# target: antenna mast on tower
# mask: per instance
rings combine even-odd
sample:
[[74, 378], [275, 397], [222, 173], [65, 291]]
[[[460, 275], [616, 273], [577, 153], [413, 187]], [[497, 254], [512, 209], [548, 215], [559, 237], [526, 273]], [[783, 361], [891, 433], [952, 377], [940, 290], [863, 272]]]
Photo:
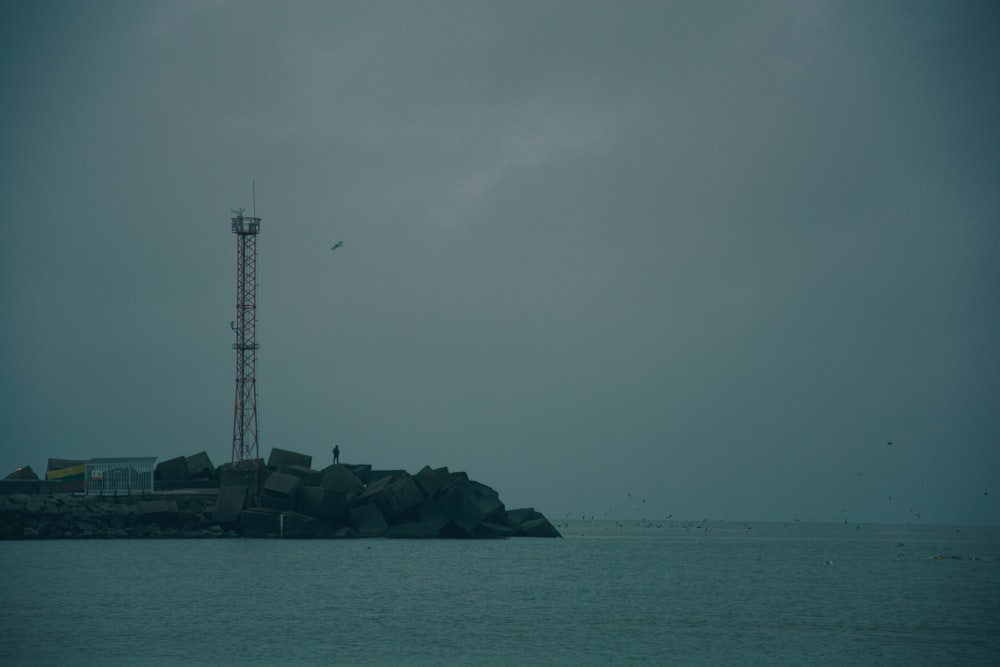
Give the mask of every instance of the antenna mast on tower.
[[[260, 217], [244, 215], [244, 208], [231, 211], [236, 215], [231, 220], [233, 233], [237, 235], [237, 283], [236, 320], [231, 324], [237, 338], [232, 348], [236, 350], [236, 379], [233, 430], [232, 461], [234, 468], [246, 467], [259, 458], [255, 373], [256, 351], [259, 347], [255, 340], [256, 318], [256, 265], [257, 261], [256, 240], [260, 230]], [[255, 206], [255, 189], [254, 185], [254, 210]]]

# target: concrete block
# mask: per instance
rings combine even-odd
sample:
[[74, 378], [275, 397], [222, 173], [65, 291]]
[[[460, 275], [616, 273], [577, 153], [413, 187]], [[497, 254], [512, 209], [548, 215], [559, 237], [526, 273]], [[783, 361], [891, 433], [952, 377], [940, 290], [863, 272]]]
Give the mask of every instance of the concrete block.
[[428, 499], [417, 508], [417, 520], [423, 522], [436, 522], [442, 525], [451, 519], [449, 515], [436, 500]]
[[464, 529], [452, 520], [448, 520], [442, 527], [439, 532], [439, 537], [445, 539], [467, 539], [472, 536], [470, 532]]
[[477, 512], [482, 517], [482, 521], [488, 521], [503, 525], [507, 524], [507, 519], [506, 508], [497, 495], [490, 495], [488, 496], [477, 496], [476, 503]]
[[542, 518], [542, 515], [533, 508], [517, 508], [519, 509], [507, 510], [507, 524], [513, 527], [519, 526], [527, 521], [538, 518]]
[[349, 495], [361, 494], [364, 490], [364, 485], [356, 475], [346, 466], [342, 464], [336, 464], [323, 469], [321, 479], [320, 486], [331, 490], [343, 492]]
[[285, 466], [279, 467], [277, 471], [286, 474], [292, 475], [301, 478], [303, 486], [320, 486], [323, 472], [301, 466], [295, 465], [293, 466]]
[[357, 533], [364, 537], [369, 537], [382, 536], [388, 525], [381, 511], [375, 503], [367, 503], [349, 510], [350, 521]]
[[258, 494], [270, 472], [264, 467], [262, 458], [251, 462], [243, 462], [240, 467], [235, 467], [230, 463], [224, 464], [217, 469], [220, 487], [237, 486], [244, 486], [250, 495]]
[[416, 508], [425, 501], [423, 494], [411, 475], [405, 472], [389, 477], [383, 478], [369, 485], [357, 499], [357, 503], [372, 502], [377, 503], [387, 522], [391, 524], [415, 518], [416, 514]]
[[197, 478], [212, 479], [215, 477], [215, 469], [209, 457], [206, 452], [203, 451], [185, 458], [188, 469], [188, 474], [191, 479]]
[[311, 455], [307, 455], [278, 448], [272, 448], [267, 464], [271, 468], [275, 469], [284, 466], [301, 466], [308, 469], [311, 468], [312, 459]]
[[545, 517], [530, 520], [520, 525], [517, 534], [527, 537], [546, 537], [555, 538], [562, 537], [558, 531]]
[[370, 485], [384, 478], [392, 476], [407, 472], [403, 470], [376, 470], [370, 469], [366, 471], [362, 470], [358, 476], [366, 486]]
[[186, 480], [190, 478], [186, 458], [182, 456], [176, 458], [163, 461], [158, 464], [155, 469], [155, 479], [164, 480]]
[[244, 510], [246, 503], [247, 491], [245, 487], [239, 486], [228, 487], [220, 488], [219, 493], [216, 499], [212, 515], [212, 521], [216, 523], [225, 524], [236, 523], [239, 519], [240, 513]]
[[274, 509], [282, 511], [290, 511], [293, 507], [293, 502], [292, 498], [274, 496], [262, 494], [256, 498], [256, 505], [263, 508]]
[[280, 510], [261, 508], [249, 508], [240, 513], [240, 525], [242, 534], [246, 537], [266, 537], [270, 535], [278, 536], [280, 528]]
[[372, 469], [371, 465], [367, 464], [342, 464], [364, 483], [363, 480]]
[[348, 508], [347, 497], [345, 493], [319, 487], [299, 487], [293, 507], [295, 511], [311, 516], [319, 518], [336, 525], [344, 525], [348, 519]]
[[269, 475], [264, 483], [262, 490], [262, 495], [266, 495], [288, 499], [289, 501], [293, 500], [296, 489], [301, 485], [302, 480], [296, 476], [278, 472], [274, 472]]
[[474, 529], [474, 536], [481, 538], [507, 538], [514, 535], [514, 530], [508, 526], [488, 521], [483, 521]]
[[459, 478], [442, 491], [437, 499], [440, 505], [454, 522], [465, 531], [470, 532], [482, 521], [484, 517], [477, 505], [478, 498], [473, 487], [469, 481]]
[[320, 521], [316, 518], [292, 511], [286, 511], [281, 513], [279, 520], [279, 536], [283, 538], [313, 538], [320, 537], [321, 528]]
[[432, 498], [452, 481], [447, 467], [432, 469], [428, 466], [424, 466], [414, 477], [416, 482], [424, 494], [428, 498]]

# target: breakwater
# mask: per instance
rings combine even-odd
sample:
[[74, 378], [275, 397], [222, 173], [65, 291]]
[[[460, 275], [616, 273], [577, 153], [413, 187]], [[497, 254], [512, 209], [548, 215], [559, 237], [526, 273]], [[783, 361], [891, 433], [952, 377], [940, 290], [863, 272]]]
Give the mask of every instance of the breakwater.
[[403, 470], [373, 470], [370, 465], [335, 464], [317, 471], [311, 467], [311, 457], [275, 447], [266, 463], [262, 460], [213, 467], [205, 453], [165, 460], [150, 471], [152, 488], [145, 488], [141, 475], [126, 460], [110, 474], [104, 458], [99, 485], [86, 484], [85, 476], [99, 474], [87, 462], [50, 459], [45, 481], [21, 470], [0, 481], [0, 539], [192, 538], [255, 537], [292, 538], [343, 538], [364, 537], [473, 539], [519, 537], [561, 537], [558, 531], [541, 513], [531, 508], [507, 509], [496, 490], [461, 473], [427, 466], [413, 474]]

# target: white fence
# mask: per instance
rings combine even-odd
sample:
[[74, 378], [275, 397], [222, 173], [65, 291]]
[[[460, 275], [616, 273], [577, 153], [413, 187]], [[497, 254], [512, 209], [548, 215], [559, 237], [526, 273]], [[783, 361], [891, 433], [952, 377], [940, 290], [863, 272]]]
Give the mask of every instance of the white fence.
[[111, 458], [93, 459], [85, 465], [85, 494], [90, 495], [119, 495], [152, 494], [154, 490], [154, 474], [156, 457], [135, 457], [131, 458]]

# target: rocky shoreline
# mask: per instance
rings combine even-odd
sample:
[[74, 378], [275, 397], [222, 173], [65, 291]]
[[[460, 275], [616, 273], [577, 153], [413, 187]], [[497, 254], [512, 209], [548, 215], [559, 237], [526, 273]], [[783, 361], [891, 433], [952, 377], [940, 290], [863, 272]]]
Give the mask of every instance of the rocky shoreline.
[[22, 469], [0, 482], [0, 539], [255, 538], [353, 538], [358, 537], [474, 539], [520, 537], [562, 537], [545, 516], [531, 508], [507, 510], [495, 489], [469, 478], [466, 473], [426, 466], [414, 475], [402, 470], [374, 470], [368, 465], [335, 464], [320, 470], [311, 469], [311, 456], [274, 448], [266, 464], [262, 460], [212, 467], [205, 453], [167, 460], [156, 466], [155, 490], [143, 492], [88, 494], [69, 488], [67, 471], [73, 472], [82, 462], [50, 459], [45, 481]]

